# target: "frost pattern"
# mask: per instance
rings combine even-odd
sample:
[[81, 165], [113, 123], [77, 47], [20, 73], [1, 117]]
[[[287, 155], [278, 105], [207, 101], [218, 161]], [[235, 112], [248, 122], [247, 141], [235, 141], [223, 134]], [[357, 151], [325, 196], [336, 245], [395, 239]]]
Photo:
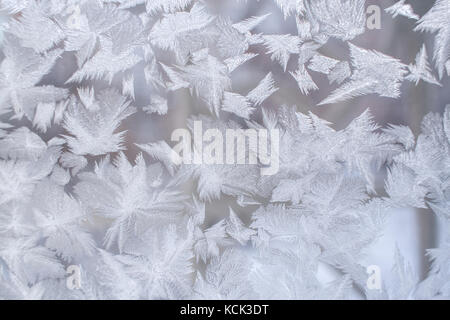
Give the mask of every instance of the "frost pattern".
[[[290, 73], [301, 95], [322, 89], [312, 76], [319, 72], [335, 87], [318, 105], [333, 104], [369, 94], [395, 99], [401, 97], [403, 80], [439, 86], [450, 71], [450, 0], [437, 0], [425, 16], [419, 17], [410, 4], [402, 0], [385, 9], [393, 18], [403, 16], [417, 22], [415, 30], [433, 32], [435, 39], [432, 49], [424, 44], [413, 61], [405, 61], [351, 42], [366, 31], [365, 0], [274, 0], [285, 19], [295, 18], [297, 34], [264, 34], [257, 31], [271, 13], [236, 21], [212, 11], [207, 0], [65, 0], [57, 1], [1, 1], [7, 20], [2, 26], [2, 56], [0, 78], [0, 299], [347, 299], [357, 289], [363, 299], [450, 299], [450, 105], [443, 114], [430, 113], [424, 118], [417, 138], [408, 127], [399, 125], [379, 126], [368, 109], [340, 131], [313, 113], [299, 113], [295, 107], [269, 105], [270, 98], [283, 90], [277, 83], [277, 75], [262, 68], [258, 83], [248, 83], [246, 93], [233, 90], [234, 73], [261, 54], [268, 55], [281, 72]], [[172, 110], [171, 99], [184, 90], [196, 104], [197, 115], [189, 117], [187, 128], [200, 119], [206, 128], [227, 129], [266, 128], [280, 130], [280, 171], [274, 176], [260, 176], [259, 165], [208, 165], [172, 163], [172, 149], [166, 140], [141, 141], [126, 128], [129, 117], [146, 115], [151, 127]], [[399, 249], [396, 253], [391, 282], [385, 283], [382, 291], [368, 291], [366, 265], [361, 259], [384, 230], [388, 211], [400, 207], [430, 208], [443, 224], [446, 234], [443, 246], [427, 250], [432, 267], [423, 281], [414, 276]], [[81, 289], [71, 291], [66, 285], [66, 268], [70, 265], [82, 266]], [[340, 41], [351, 57], [344, 61], [320, 51], [328, 41]], [[225, 197], [233, 202], [224, 218], [213, 222], [207, 213]], [[318, 271], [323, 264], [340, 272], [335, 281], [325, 284], [319, 280]], [[383, 191], [376, 188], [375, 175], [387, 168]], [[61, 67], [64, 56], [73, 59], [72, 67]], [[434, 53], [430, 64], [427, 52]], [[136, 84], [143, 79], [145, 87]]]

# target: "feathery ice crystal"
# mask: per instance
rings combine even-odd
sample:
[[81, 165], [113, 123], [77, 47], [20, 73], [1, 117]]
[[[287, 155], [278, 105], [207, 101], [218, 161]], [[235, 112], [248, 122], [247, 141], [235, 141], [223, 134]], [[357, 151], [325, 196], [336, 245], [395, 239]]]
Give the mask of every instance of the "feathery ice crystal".
[[[315, 104], [325, 107], [367, 95], [395, 100], [403, 95], [403, 84], [442, 87], [450, 72], [450, 0], [436, 0], [430, 10], [420, 17], [406, 0], [401, 0], [384, 9], [389, 19], [404, 19], [416, 25], [411, 32], [427, 32], [435, 41], [420, 47], [409, 62], [355, 42], [366, 30], [366, 0], [271, 0], [281, 11], [235, 21], [208, 0], [2, 0], [0, 24], [2, 59], [0, 69], [0, 299], [343, 299], [356, 297], [371, 299], [450, 299], [450, 105], [442, 114], [430, 113], [422, 120], [421, 133], [415, 136], [409, 127], [400, 125], [378, 126], [368, 108], [340, 131], [311, 112], [305, 115], [282, 101], [286, 89], [277, 83], [277, 75], [287, 73], [297, 94], [305, 96], [316, 91], [325, 93]], [[262, 175], [263, 158], [253, 163], [173, 163], [171, 140], [158, 134], [144, 139], [133, 126], [133, 121], [145, 121], [147, 130], [158, 130], [173, 113], [190, 114], [184, 126], [192, 132], [198, 120], [205, 130], [275, 130], [279, 131], [278, 170], [275, 175]], [[399, 208], [429, 208], [438, 219], [445, 235], [442, 245], [427, 250], [432, 266], [423, 279], [413, 275], [401, 252], [397, 252], [390, 277], [386, 277], [378, 291], [368, 288], [365, 255], [385, 230], [387, 215]], [[285, 34], [266, 34], [259, 29], [271, 15], [296, 23], [297, 31]], [[260, 65], [256, 82], [249, 80], [243, 85], [239, 71], [258, 57], [267, 55], [273, 69]], [[68, 266], [80, 266], [79, 287], [67, 286]], [[349, 56], [345, 59], [324, 50], [329, 42], [339, 42]], [[336, 271], [333, 281], [324, 282], [318, 273], [325, 266]], [[227, 215], [219, 218], [213, 212], [227, 201]], [[248, 2], [233, 0], [235, 6], [244, 6]], [[386, 178], [380, 188], [379, 177]]]

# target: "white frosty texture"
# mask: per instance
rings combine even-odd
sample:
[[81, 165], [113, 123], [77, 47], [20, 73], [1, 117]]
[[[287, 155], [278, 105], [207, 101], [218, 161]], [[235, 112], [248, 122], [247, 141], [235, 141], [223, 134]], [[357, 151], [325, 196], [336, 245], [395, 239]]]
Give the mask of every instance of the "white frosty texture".
[[[282, 105], [286, 90], [278, 81], [281, 74], [287, 74], [297, 94], [319, 93], [323, 104], [332, 104], [369, 94], [394, 99], [401, 97], [403, 80], [440, 87], [449, 73], [450, 0], [437, 0], [427, 14], [418, 18], [413, 7], [402, 0], [385, 9], [389, 14], [418, 20], [416, 30], [433, 32], [435, 39], [433, 48], [422, 46], [414, 61], [406, 61], [354, 43], [366, 31], [365, 0], [273, 0], [282, 17], [296, 22], [297, 30], [292, 34], [264, 34], [260, 29], [273, 11], [236, 21], [216, 11], [209, 0], [85, 0], [31, 1], [2, 1], [2, 59], [0, 67], [0, 298], [11, 299], [345, 299], [355, 297], [370, 299], [449, 299], [450, 291], [450, 105], [443, 114], [429, 113], [422, 121], [421, 133], [416, 137], [406, 125], [378, 126], [368, 109], [339, 131], [312, 112], [302, 113], [294, 106]], [[273, 176], [260, 175], [261, 163], [246, 165], [173, 163], [170, 140], [153, 136], [144, 141], [132, 124], [139, 122], [158, 132], [159, 123], [176, 112], [189, 114], [188, 107], [195, 109], [185, 125], [192, 133], [194, 121], [202, 121], [203, 130], [216, 129], [225, 134], [227, 129], [278, 129], [280, 133], [279, 172]], [[432, 265], [424, 280], [413, 276], [400, 249], [396, 254], [390, 279], [379, 291], [368, 290], [364, 256], [384, 231], [387, 214], [396, 208], [430, 208], [445, 229], [442, 246], [427, 251]], [[81, 287], [73, 291], [66, 285], [66, 268], [70, 265], [81, 266]], [[323, 49], [329, 41], [337, 41], [350, 57], [342, 59]], [[251, 63], [259, 66], [255, 81], [241, 78], [240, 66]], [[323, 265], [338, 272], [333, 282], [324, 283], [318, 275]], [[210, 215], [226, 201], [229, 206], [224, 217]], [[246, 83], [242, 91], [236, 90], [236, 80]], [[335, 91], [321, 89], [325, 79]], [[259, 62], [265, 57], [273, 69]], [[377, 179], [385, 174], [384, 188]], [[427, 51], [432, 52], [433, 62], [428, 61]], [[235, 6], [243, 6], [245, 1], [236, 1]]]

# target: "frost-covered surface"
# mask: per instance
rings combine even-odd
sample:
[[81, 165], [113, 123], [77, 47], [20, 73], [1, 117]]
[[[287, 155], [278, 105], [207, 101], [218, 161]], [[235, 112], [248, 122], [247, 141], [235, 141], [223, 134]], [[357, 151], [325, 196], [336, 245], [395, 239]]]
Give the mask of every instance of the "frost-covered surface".
[[[275, 0], [285, 18], [296, 17], [298, 32], [291, 34], [266, 34], [254, 32], [270, 13], [236, 22], [209, 7], [209, 0], [78, 0], [1, 1], [2, 57], [0, 79], [0, 298], [11, 299], [340, 299], [356, 297], [372, 299], [450, 299], [450, 105], [443, 114], [431, 113], [424, 118], [418, 137], [406, 126], [394, 125], [381, 127], [374, 122], [369, 109], [339, 131], [313, 113], [302, 114], [292, 105], [267, 106], [267, 100], [280, 89], [272, 73], [264, 71], [258, 83], [250, 84], [247, 91], [233, 90], [233, 73], [258, 55], [254, 47], [265, 53], [281, 71], [290, 75], [303, 96], [320, 89], [330, 93], [317, 105], [329, 105], [367, 94], [395, 99], [402, 95], [401, 84], [425, 82], [438, 87], [450, 72], [450, 0], [438, 0], [421, 18], [405, 0], [384, 9], [395, 19], [406, 18], [416, 21], [415, 32], [430, 32], [435, 42], [424, 44], [411, 62], [351, 43], [366, 30], [366, 5], [364, 0]], [[182, 89], [190, 93], [197, 107], [185, 126], [200, 119], [207, 128], [263, 128], [280, 130], [280, 167], [277, 175], [260, 176], [259, 165], [177, 165], [170, 161], [170, 141], [137, 141], [126, 119], [150, 114], [149, 129], [167, 116], [173, 96]], [[397, 252], [389, 282], [383, 281], [381, 291], [368, 288], [365, 257], [372, 244], [384, 233], [386, 217], [395, 208], [429, 208], [437, 216], [445, 234], [442, 245], [427, 252], [432, 265], [425, 279], [418, 279], [410, 269], [401, 252]], [[212, 207], [225, 197], [234, 204], [226, 218], [212, 222], [205, 207]], [[338, 41], [349, 50], [346, 61], [320, 53], [328, 41]], [[68, 286], [66, 270], [71, 266], [81, 266], [80, 289]], [[317, 274], [323, 264], [338, 272], [334, 282], [322, 282]], [[312, 73], [324, 74], [331, 85], [323, 89], [313, 80]], [[376, 187], [376, 180], [387, 168], [383, 191]], [[250, 214], [242, 214], [236, 208], [245, 208]]]

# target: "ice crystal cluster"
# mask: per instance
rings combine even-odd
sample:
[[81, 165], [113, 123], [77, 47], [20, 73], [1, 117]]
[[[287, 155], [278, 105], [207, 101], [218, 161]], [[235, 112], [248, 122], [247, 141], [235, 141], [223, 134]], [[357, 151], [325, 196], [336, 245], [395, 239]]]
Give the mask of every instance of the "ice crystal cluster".
[[[235, 21], [205, 0], [1, 0], [0, 133], [0, 297], [6, 299], [348, 299], [450, 299], [450, 105], [442, 114], [430, 113], [424, 117], [419, 135], [403, 125], [377, 125], [368, 109], [340, 130], [314, 114], [314, 110], [365, 95], [399, 100], [404, 82], [423, 82], [441, 89], [450, 72], [450, 0], [436, 0], [426, 14], [419, 16], [407, 1], [401, 0], [382, 10], [391, 19], [411, 19], [416, 26], [410, 32], [427, 33], [430, 41], [423, 44], [411, 62], [356, 44], [354, 40], [366, 32], [366, 0], [272, 0], [281, 14], [279, 23], [296, 23], [297, 31], [287, 34], [268, 34], [258, 31], [273, 11]], [[183, 126], [192, 129], [192, 121], [202, 121], [204, 128], [233, 129], [260, 128], [280, 130], [279, 169], [276, 175], [262, 176], [259, 164], [184, 164], [171, 161], [171, 139], [138, 139], [131, 119], [140, 119], [150, 131], [171, 114], [186, 112], [187, 104], [176, 100], [181, 91], [196, 107]], [[444, 231], [444, 243], [426, 251], [431, 265], [424, 278], [415, 276], [401, 252], [397, 252], [390, 277], [374, 290], [368, 284], [366, 253], [384, 232], [386, 217], [397, 208], [426, 208], [436, 216]], [[283, 90], [266, 66], [260, 66], [259, 82], [246, 83], [243, 89], [236, 90], [234, 73], [260, 55], [267, 55], [278, 73], [287, 73], [299, 95], [325, 93], [308, 114], [297, 111], [299, 107], [281, 103], [274, 106], [271, 96]], [[322, 49], [330, 42], [339, 43], [348, 53], [348, 58], [326, 55]], [[323, 265], [335, 272], [333, 281], [323, 281], [318, 274]], [[226, 202], [226, 216], [210, 215]], [[237, 9], [249, 2], [262, 2], [230, 0]], [[79, 279], [73, 284], [73, 266], [77, 267]], [[330, 84], [315, 81], [318, 74]]]

